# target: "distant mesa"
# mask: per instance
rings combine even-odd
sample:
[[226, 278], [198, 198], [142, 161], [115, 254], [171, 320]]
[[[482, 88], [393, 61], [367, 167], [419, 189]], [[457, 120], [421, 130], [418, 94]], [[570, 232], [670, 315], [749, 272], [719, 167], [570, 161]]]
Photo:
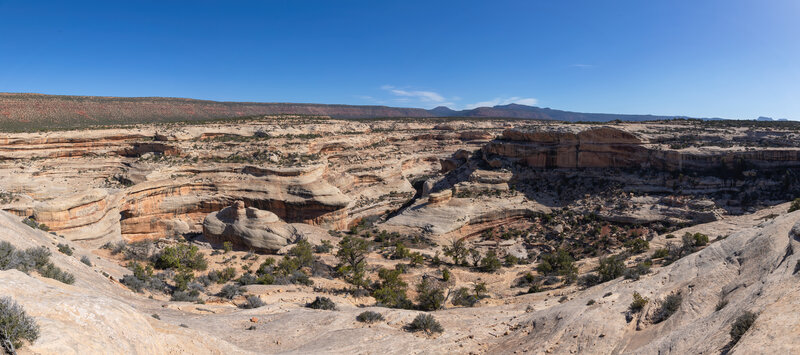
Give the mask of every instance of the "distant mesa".
[[670, 116], [589, 113], [571, 112], [516, 104], [500, 105], [492, 107], [481, 107], [465, 110], [453, 110], [442, 105], [433, 109], [326, 104], [289, 103], [226, 102], [164, 97], [117, 97], [49, 95], [20, 93], [0, 93], [0, 130], [28, 130], [32, 127], [43, 129], [79, 128], [90, 126], [146, 123], [201, 121], [241, 117], [271, 115], [292, 115], [323, 116], [340, 119], [464, 117], [471, 118], [501, 118], [569, 121], [593, 121], [597, 122], [619, 120], [632, 121], [659, 120], [677, 118]]

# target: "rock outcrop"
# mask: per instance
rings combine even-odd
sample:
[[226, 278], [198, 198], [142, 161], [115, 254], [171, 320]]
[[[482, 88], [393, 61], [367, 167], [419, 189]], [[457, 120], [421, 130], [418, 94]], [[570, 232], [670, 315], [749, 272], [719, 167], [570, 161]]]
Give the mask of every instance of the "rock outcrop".
[[233, 205], [208, 215], [203, 222], [203, 232], [207, 239], [213, 243], [231, 242], [238, 247], [260, 251], [274, 252], [289, 244], [293, 243], [297, 232], [292, 226], [282, 221], [274, 213], [245, 206], [244, 202], [236, 201]]
[[724, 173], [735, 171], [739, 173], [747, 169], [778, 170], [788, 168], [800, 168], [800, 149], [764, 149], [754, 150], [716, 149], [712, 148], [684, 150], [674, 149], [652, 144], [633, 133], [612, 127], [593, 127], [585, 128], [548, 126], [543, 128], [531, 129], [509, 129], [504, 131], [502, 137], [485, 145], [483, 151], [491, 165], [494, 157], [503, 158], [522, 163], [533, 168], [653, 168], [668, 171], [682, 171], [708, 173]]

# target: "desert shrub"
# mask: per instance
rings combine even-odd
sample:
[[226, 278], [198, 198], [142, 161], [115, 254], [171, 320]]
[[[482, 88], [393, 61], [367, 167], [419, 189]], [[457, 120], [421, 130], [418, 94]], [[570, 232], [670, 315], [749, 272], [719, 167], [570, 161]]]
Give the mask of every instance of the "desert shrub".
[[438, 310], [444, 306], [445, 299], [444, 290], [438, 283], [427, 278], [423, 278], [420, 283], [418, 283], [416, 287], [417, 295], [417, 306], [420, 310], [429, 311]]
[[567, 250], [563, 249], [559, 249], [554, 253], [550, 253], [543, 255], [537, 269], [541, 273], [547, 275], [555, 275], [555, 274], [563, 276], [567, 280], [574, 280], [577, 276], [577, 268], [574, 264], [574, 260]]
[[529, 287], [534, 284], [537, 283], [537, 278], [530, 272], [528, 272], [525, 274], [516, 282], [515, 287]]
[[192, 271], [188, 270], [182, 270], [175, 273], [173, 277], [173, 281], [177, 290], [184, 291], [188, 289], [188, 284], [194, 279], [194, 275]]
[[313, 248], [307, 240], [303, 239], [298, 241], [294, 247], [290, 249], [288, 255], [296, 259], [296, 263], [298, 266], [298, 268], [308, 267], [312, 266], [314, 260], [313, 253]]
[[254, 295], [250, 295], [246, 297], [246, 302], [240, 305], [239, 304], [239, 308], [248, 309], [250, 309], [262, 307], [266, 305], [267, 304], [263, 302], [260, 297]]
[[23, 272], [28, 273], [35, 270], [43, 277], [55, 279], [63, 283], [72, 284], [75, 280], [73, 275], [62, 270], [53, 264], [50, 260], [51, 252], [45, 247], [36, 247], [23, 250], [18, 250], [11, 244], [7, 242], [0, 242], [0, 270], [16, 269]]
[[258, 283], [258, 279], [255, 275], [248, 273], [242, 275], [238, 280], [237, 278], [237, 283], [243, 286], [247, 285], [256, 284]]
[[120, 282], [127, 287], [132, 290], [138, 293], [141, 293], [145, 287], [145, 281], [141, 280], [133, 275], [129, 274], [128, 275], [124, 275]]
[[648, 302], [649, 300], [646, 298], [642, 296], [637, 292], [634, 292], [633, 297], [633, 302], [629, 305], [629, 310], [634, 313], [640, 312]]
[[39, 229], [43, 231], [49, 231], [49, 227], [42, 223], [38, 223], [33, 219], [29, 218], [25, 218], [22, 222], [30, 227], [35, 229]]
[[343, 276], [345, 280], [360, 288], [367, 285], [367, 281], [365, 277], [367, 263], [366, 262], [366, 256], [368, 249], [368, 242], [361, 238], [350, 236], [346, 236], [339, 242], [339, 249], [336, 255], [339, 260], [339, 264], [337, 268], [338, 273]]
[[207, 267], [207, 262], [204, 255], [200, 253], [197, 246], [185, 244], [179, 244], [173, 247], [167, 247], [165, 248], [155, 256], [155, 266], [160, 269], [178, 269], [201, 270], [205, 270]]
[[452, 258], [455, 265], [460, 265], [466, 262], [466, 258], [469, 252], [466, 246], [466, 242], [462, 239], [455, 238], [452, 239], [450, 244], [443, 247], [444, 254]]
[[56, 266], [52, 262], [48, 262], [43, 266], [37, 269], [41, 276], [48, 278], [54, 279], [63, 283], [68, 284], [73, 284], [75, 280], [75, 276], [71, 274], [62, 270]]
[[321, 244], [314, 246], [314, 252], [317, 253], [328, 253], [332, 251], [333, 249], [333, 244], [328, 240], [323, 240], [322, 239]]
[[669, 254], [669, 249], [665, 248], [658, 248], [660, 249], [656, 249], [652, 257], [654, 259], [661, 259], [666, 258]]
[[430, 314], [420, 314], [408, 325], [408, 329], [415, 332], [419, 331], [423, 331], [429, 334], [440, 333], [444, 330], [440, 323]]
[[104, 244], [101, 248], [110, 250], [111, 255], [116, 255], [124, 251], [126, 251], [125, 250], [127, 246], [127, 242], [123, 240], [118, 241], [113, 243], [111, 242]]
[[89, 257], [84, 255], [84, 256], [81, 257], [80, 261], [84, 264], [91, 267], [92, 265], [91, 261]]
[[23, 345], [22, 341], [26, 340], [32, 344], [39, 336], [39, 327], [34, 319], [26, 314], [23, 308], [10, 297], [0, 297], [0, 343], [5, 351], [11, 354], [15, 354], [16, 349]]
[[483, 272], [491, 273], [501, 269], [502, 265], [501, 261], [498, 258], [494, 251], [489, 251], [480, 261], [480, 270]]
[[649, 243], [647, 240], [640, 238], [634, 238], [624, 243], [624, 246], [628, 249], [630, 253], [635, 254], [639, 254], [644, 252], [649, 249]]
[[709, 239], [707, 235], [700, 233], [691, 234], [687, 232], [682, 238], [682, 251], [685, 253], [690, 253], [695, 251], [697, 247], [704, 246], [708, 244]]
[[723, 299], [719, 301], [715, 307], [715, 311], [719, 311], [726, 307], [729, 302], [726, 300]]
[[58, 250], [62, 253], [69, 256], [73, 255], [73, 249], [68, 245], [63, 243], [59, 243], [57, 246]]
[[600, 277], [601, 282], [605, 282], [610, 281], [619, 277], [623, 275], [625, 268], [624, 262], [620, 256], [613, 255], [608, 257], [601, 257], [599, 260], [599, 265], [597, 271]]
[[409, 254], [410, 264], [411, 267], [415, 267], [418, 266], [423, 265], [425, 260], [423, 255], [418, 252], [414, 252]]
[[450, 273], [449, 269], [445, 268], [443, 269], [442, 270], [442, 280], [445, 282], [449, 281], [451, 277], [451, 273]]
[[144, 240], [142, 241], [134, 242], [126, 245], [124, 242], [121, 242], [123, 247], [124, 257], [126, 260], [145, 261], [150, 261], [157, 249], [154, 242], [150, 240]]
[[404, 259], [408, 257], [409, 257], [410, 253], [409, 249], [401, 242], [397, 242], [394, 249], [393, 253], [390, 255], [390, 259], [396, 260], [400, 259]]
[[643, 275], [650, 273], [651, 262], [647, 261], [642, 262], [638, 263], [633, 267], [629, 268], [625, 270], [623, 275], [625, 279], [638, 280], [642, 274]]
[[195, 302], [199, 301], [199, 291], [195, 290], [190, 291], [175, 291], [171, 296], [170, 301], [183, 302]]
[[231, 280], [236, 277], [236, 272], [235, 268], [231, 267], [227, 267], [223, 269], [218, 271], [212, 271], [208, 273], [208, 279], [212, 282], [218, 283], [219, 284], [223, 284]]
[[241, 286], [233, 284], [228, 284], [223, 287], [217, 295], [217, 296], [222, 297], [228, 299], [232, 299], [241, 294], [244, 290]]
[[223, 249], [224, 253], [228, 253], [232, 251], [233, 250], [233, 246], [232, 242], [228, 241], [224, 241], [226, 242], [223, 242]]
[[474, 290], [475, 294], [478, 299], [481, 299], [489, 297], [486, 293], [488, 292], [487, 286], [486, 286], [485, 282], [479, 282], [474, 285]]
[[411, 302], [407, 297], [406, 293], [407, 285], [400, 277], [402, 270], [394, 269], [396, 270], [382, 269], [379, 270], [378, 274], [380, 281], [378, 282], [372, 295], [376, 300], [378, 305], [395, 308], [411, 308]]
[[452, 304], [458, 306], [473, 307], [479, 300], [477, 296], [472, 293], [467, 287], [462, 287], [454, 291], [452, 298]]
[[507, 254], [504, 258], [504, 264], [506, 267], [510, 267], [518, 264], [522, 261], [521, 260], [515, 256], [510, 254]]
[[602, 279], [599, 274], [593, 273], [589, 273], [582, 276], [578, 279], [578, 283], [580, 286], [587, 287], [591, 287], [599, 284], [602, 283]]
[[799, 210], [800, 210], [800, 198], [796, 198], [791, 204], [788, 210], [789, 213]]
[[384, 320], [384, 317], [379, 313], [371, 311], [365, 311], [361, 313], [356, 317], [357, 322], [358, 321], [364, 323], [369, 323], [369, 324]]
[[659, 323], [667, 319], [679, 309], [682, 302], [682, 294], [679, 292], [672, 294], [668, 295], [662, 302], [660, 307], [654, 315], [653, 322], [655, 323]]
[[336, 306], [334, 302], [330, 298], [317, 296], [314, 301], [311, 302], [307, 304], [306, 303], [306, 307], [314, 309], [329, 310], [336, 310]]
[[735, 345], [741, 338], [749, 329], [755, 321], [757, 317], [757, 314], [747, 311], [738, 317], [732, 326], [730, 331], [731, 339], [731, 345]]

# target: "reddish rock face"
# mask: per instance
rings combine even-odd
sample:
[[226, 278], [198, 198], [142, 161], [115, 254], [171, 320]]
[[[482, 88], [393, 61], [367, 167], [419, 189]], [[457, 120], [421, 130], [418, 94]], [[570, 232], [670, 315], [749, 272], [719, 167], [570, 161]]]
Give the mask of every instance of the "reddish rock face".
[[513, 129], [504, 131], [502, 139], [488, 143], [483, 149], [488, 155], [498, 155], [519, 160], [532, 167], [539, 168], [577, 168], [628, 167], [647, 162], [648, 156], [647, 149], [641, 146], [641, 140], [631, 133], [611, 128], [601, 127], [575, 133], [571, 131], [524, 131]]
[[576, 132], [572, 130], [537, 130], [531, 131], [512, 129], [504, 131], [501, 139], [490, 142], [482, 148], [490, 163], [496, 162], [491, 157], [498, 156], [523, 163], [533, 168], [653, 168], [669, 171], [680, 171], [713, 172], [719, 169], [768, 169], [772, 170], [800, 166], [800, 149], [766, 149], [743, 151], [728, 150], [682, 151], [652, 147], [632, 133], [609, 127], [599, 127]]

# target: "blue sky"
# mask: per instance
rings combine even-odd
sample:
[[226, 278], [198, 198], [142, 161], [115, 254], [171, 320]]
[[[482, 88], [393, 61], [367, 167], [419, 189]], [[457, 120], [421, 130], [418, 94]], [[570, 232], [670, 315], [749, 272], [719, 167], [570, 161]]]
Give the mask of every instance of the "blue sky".
[[113, 96], [165, 96], [237, 101], [373, 104], [431, 108], [442, 104], [457, 109], [514, 102], [582, 112], [641, 113], [703, 117], [753, 118], [759, 115], [800, 119], [800, 0], [682, 0], [420, 1], [66, 1], [0, 1], [0, 91]]

